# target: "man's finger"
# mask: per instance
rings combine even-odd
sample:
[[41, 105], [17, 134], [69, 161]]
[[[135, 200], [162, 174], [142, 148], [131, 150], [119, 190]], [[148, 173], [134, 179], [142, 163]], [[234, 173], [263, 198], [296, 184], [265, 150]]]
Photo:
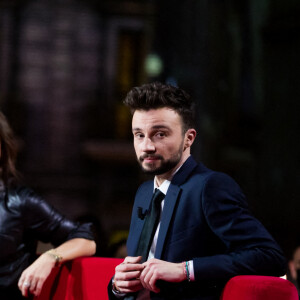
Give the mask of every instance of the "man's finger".
[[142, 256], [133, 257], [129, 256], [127, 256], [124, 260], [123, 264], [130, 263], [139, 263], [141, 261], [142, 257]]

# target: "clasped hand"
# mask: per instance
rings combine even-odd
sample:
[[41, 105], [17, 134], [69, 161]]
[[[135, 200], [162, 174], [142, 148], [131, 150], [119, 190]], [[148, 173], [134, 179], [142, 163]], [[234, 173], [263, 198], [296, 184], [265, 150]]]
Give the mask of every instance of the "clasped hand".
[[144, 288], [157, 293], [161, 290], [156, 286], [157, 280], [161, 280], [169, 282], [179, 282], [184, 281], [186, 277], [181, 263], [172, 263], [157, 259], [151, 259], [142, 264], [140, 263], [141, 259], [141, 256], [137, 257], [129, 257], [129, 256], [125, 258], [124, 262], [117, 266], [115, 270], [115, 274], [114, 278], [115, 282], [115, 286], [120, 292], [125, 293], [129, 293], [136, 292]]

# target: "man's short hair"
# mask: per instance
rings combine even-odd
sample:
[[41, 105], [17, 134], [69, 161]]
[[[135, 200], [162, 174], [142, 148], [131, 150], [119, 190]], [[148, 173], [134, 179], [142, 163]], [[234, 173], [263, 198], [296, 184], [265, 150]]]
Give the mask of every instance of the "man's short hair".
[[166, 107], [172, 109], [180, 115], [182, 119], [184, 133], [190, 128], [194, 128], [195, 109], [195, 105], [188, 93], [181, 89], [167, 84], [163, 84], [159, 82], [153, 82], [137, 87], [132, 88], [128, 93], [124, 101], [124, 104], [129, 107], [132, 113], [136, 110], [146, 110], [157, 109]]

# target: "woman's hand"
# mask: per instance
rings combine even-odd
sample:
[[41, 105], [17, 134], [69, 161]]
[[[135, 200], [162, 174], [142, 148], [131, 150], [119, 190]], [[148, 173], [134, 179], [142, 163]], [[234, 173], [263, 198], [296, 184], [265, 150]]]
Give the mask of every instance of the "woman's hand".
[[[51, 271], [56, 264], [57, 260], [53, 254], [49, 254], [49, 251], [44, 253], [34, 262], [26, 269], [22, 273], [18, 283], [19, 288], [21, 291], [23, 296], [27, 297], [29, 294], [29, 292], [37, 296], [40, 294], [42, 287], [45, 281], [48, 277]], [[86, 256], [90, 256], [94, 254], [96, 250], [96, 245], [93, 240], [89, 240], [82, 238], [75, 238], [65, 242], [56, 248], [50, 251], [57, 254], [56, 256], [60, 257], [59, 262], [62, 263], [74, 259], [78, 257]]]
[[18, 283], [18, 286], [23, 296], [28, 297], [29, 293], [33, 293], [37, 297], [40, 293], [43, 285], [46, 280], [54, 267], [56, 263], [55, 259], [46, 253], [44, 253], [37, 259], [27, 268], [22, 273]]

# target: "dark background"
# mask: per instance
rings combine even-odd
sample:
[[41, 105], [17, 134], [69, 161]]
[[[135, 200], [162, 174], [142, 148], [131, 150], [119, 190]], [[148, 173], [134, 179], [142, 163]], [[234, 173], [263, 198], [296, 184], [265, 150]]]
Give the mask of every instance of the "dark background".
[[197, 102], [198, 137], [192, 154], [211, 168], [228, 173], [240, 184], [248, 198], [251, 209], [277, 240], [288, 256], [299, 236], [299, 195], [299, 132], [300, 38], [300, 0], [216, 0], [112, 1], [38, 0], [34, 1], [0, 0], [0, 105], [17, 135], [19, 143], [19, 155], [18, 166], [27, 184], [71, 218], [87, 217], [96, 219], [107, 238], [103, 247], [118, 233], [128, 229], [133, 198], [137, 187], [145, 178], [138, 168], [133, 151], [130, 129], [130, 115], [121, 103], [127, 91], [136, 85], [155, 80], [176, 84], [188, 91]]

